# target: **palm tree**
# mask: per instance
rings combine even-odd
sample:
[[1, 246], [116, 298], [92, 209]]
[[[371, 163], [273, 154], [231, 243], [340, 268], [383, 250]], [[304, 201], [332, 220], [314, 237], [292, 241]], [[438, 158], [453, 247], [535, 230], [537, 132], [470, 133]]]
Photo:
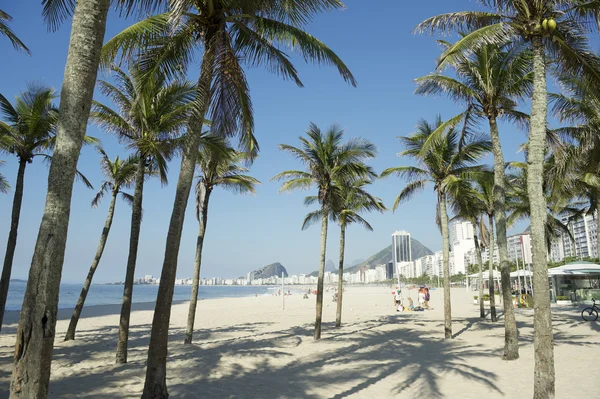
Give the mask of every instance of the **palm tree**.
[[0, 10], [0, 34], [6, 36], [12, 44], [15, 49], [24, 51], [28, 54], [30, 54], [29, 49], [25, 45], [13, 32], [7, 24], [12, 21], [12, 17], [8, 14], [2, 10]]
[[[68, 55], [65, 68], [56, 134], [56, 141], [49, 173], [46, 201], [41, 224], [35, 246], [19, 321], [10, 391], [13, 397], [47, 398], [56, 324], [59, 292], [70, 213], [71, 198], [77, 163], [85, 135], [100, 58], [110, 0], [79, 0], [75, 2], [62, 0], [44, 0], [43, 14], [51, 29], [55, 30], [66, 17], [73, 16]], [[139, 2], [123, 1], [124, 7], [133, 7]]]
[[[357, 222], [370, 231], [374, 231], [372, 227], [360, 214], [364, 212], [377, 211], [384, 212], [386, 209], [381, 199], [373, 196], [366, 191], [366, 186], [372, 183], [371, 177], [376, 176], [373, 172], [369, 179], [362, 179], [347, 181], [333, 182], [337, 188], [335, 191], [337, 197], [333, 199], [332, 214], [329, 216], [340, 224], [340, 249], [338, 275], [337, 304], [336, 319], [336, 327], [340, 327], [341, 323], [343, 288], [343, 276], [345, 245], [346, 230], [349, 225]], [[308, 214], [305, 219], [302, 228], [304, 230], [312, 224], [320, 221], [322, 217], [322, 210], [318, 210]], [[305, 205], [309, 205], [318, 202], [318, 196], [310, 196], [305, 199]]]
[[342, 143], [344, 132], [338, 125], [333, 125], [324, 133], [312, 122], [306, 132], [307, 137], [300, 137], [301, 148], [283, 144], [279, 146], [280, 150], [286, 151], [299, 160], [305, 167], [307, 171], [297, 170], [290, 170], [279, 173], [271, 180], [285, 180], [281, 187], [280, 192], [316, 187], [318, 191], [317, 197], [320, 205], [321, 231], [320, 263], [317, 286], [316, 317], [314, 339], [318, 341], [321, 337], [321, 330], [323, 299], [323, 290], [326, 250], [328, 219], [334, 212], [335, 199], [339, 197], [340, 188], [335, 182], [356, 180], [370, 178], [374, 172], [362, 162], [367, 159], [375, 156], [376, 149], [374, 145], [365, 140], [355, 139]]
[[0, 93], [0, 111], [4, 120], [0, 122], [0, 135], [4, 137], [0, 143], [0, 151], [4, 151], [16, 156], [19, 162], [12, 211], [11, 224], [0, 282], [0, 329], [2, 324], [17, 241], [17, 237], [23, 196], [25, 171], [28, 164], [32, 163], [35, 157], [46, 156], [45, 151], [52, 146], [58, 115], [58, 110], [52, 101], [57, 97], [53, 88], [41, 86], [30, 85], [27, 90], [18, 97], [14, 106]]
[[[454, 215], [453, 220], [466, 220], [471, 223], [473, 230], [473, 236], [479, 270], [479, 295], [478, 295], [480, 311], [480, 318], [486, 318], [483, 295], [484, 286], [483, 281], [483, 264], [481, 250], [483, 246], [484, 236], [488, 231], [482, 219], [483, 207], [477, 194], [478, 194], [467, 180], [461, 187], [457, 185], [456, 190], [449, 191], [452, 209]], [[481, 244], [478, 235], [478, 227], [482, 237]]]
[[[572, 214], [579, 213], [579, 207], [572, 208], [572, 197], [564, 194], [570, 183], [569, 180], [565, 180], [559, 179], [559, 174], [554, 168], [552, 156], [548, 156], [544, 166], [545, 181], [544, 182], [544, 191], [546, 198], [546, 220], [544, 228], [544, 234], [545, 248], [549, 249], [553, 240], [557, 238], [560, 233], [567, 234], [572, 240], [573, 236], [570, 230], [557, 216], [565, 212]], [[507, 191], [507, 209], [510, 211], [507, 219], [508, 227], [522, 220], [526, 220], [531, 218], [531, 206], [528, 194], [527, 164], [520, 162], [510, 162], [509, 167], [514, 171], [507, 176], [507, 180], [509, 188]]]
[[77, 326], [93, 277], [101, 259], [112, 224], [117, 197], [120, 193], [123, 200], [130, 204], [133, 204], [133, 196], [121, 190], [132, 185], [134, 180], [137, 162], [136, 158], [131, 158], [123, 160], [118, 157], [111, 161], [107, 154], [101, 148], [97, 148], [101, 155], [100, 163], [102, 171], [106, 178], [103, 182], [100, 189], [92, 201], [91, 206], [96, 209], [104, 195], [111, 192], [111, 199], [106, 220], [101, 234], [100, 241], [95, 256], [91, 265], [72, 315], [68, 329], [64, 341], [74, 340]]
[[[447, 205], [448, 193], [454, 186], [482, 171], [482, 167], [473, 164], [491, 149], [491, 143], [481, 137], [473, 135], [466, 131], [461, 134], [453, 126], [447, 127], [442, 135], [438, 134], [440, 128], [446, 125], [439, 116], [433, 124], [421, 119], [417, 125], [417, 131], [410, 136], [399, 137], [405, 149], [399, 156], [407, 156], [414, 159], [420, 166], [401, 166], [389, 168], [383, 171], [382, 178], [394, 174], [406, 179], [408, 183], [395, 200], [393, 211], [402, 202], [410, 199], [418, 192], [423, 190], [428, 182], [433, 183], [437, 198], [436, 215], [436, 220], [442, 234], [444, 289], [444, 322], [445, 338], [452, 338], [450, 291], [449, 246], [449, 235]], [[428, 147], [428, 151], [423, 151], [424, 147]], [[436, 138], [432, 139], [433, 134]]]
[[[561, 191], [560, 196], [571, 198], [578, 197], [585, 201], [586, 212], [591, 215], [598, 212], [598, 199], [600, 195], [600, 139], [596, 133], [600, 125], [600, 96], [588, 80], [575, 77], [562, 77], [561, 82], [571, 95], [570, 97], [564, 94], [550, 96], [554, 103], [552, 113], [562, 122], [568, 122], [575, 125], [556, 129], [556, 133], [561, 134], [565, 140], [573, 143], [564, 143], [555, 151], [556, 169], [552, 181], [564, 183], [562, 189], [553, 183], [553, 189]], [[596, 217], [598, 231], [600, 231], [600, 217]], [[597, 248], [600, 248], [600, 234], [597, 238]]]
[[[474, 180], [474, 185], [475, 193], [482, 207], [482, 211], [488, 216], [488, 227], [486, 240], [489, 253], [489, 263], [488, 288], [490, 299], [490, 315], [492, 323], [497, 321], [495, 302], [495, 292], [493, 272], [494, 268], [494, 252], [497, 244], [494, 233], [494, 222], [498, 222], [495, 205], [496, 198], [495, 188], [496, 186], [494, 173], [483, 173]], [[510, 268], [508, 282], [502, 282], [503, 290], [510, 289]], [[512, 310], [513, 306], [512, 293], [508, 298], [508, 304]], [[505, 296], [505, 309], [507, 300]], [[505, 284], [509, 287], [504, 287]]]
[[[272, 0], [179, 0], [170, 3], [171, 12], [151, 17], [128, 28], [107, 42], [103, 50], [104, 59], [110, 63], [119, 53], [126, 58], [141, 58], [149, 75], [159, 70], [169, 74], [186, 71], [195, 49], [199, 47], [203, 50], [197, 87], [196, 108], [188, 123], [190, 139], [186, 140], [169, 229], [154, 316], [143, 397], [148, 398], [167, 397], [166, 366], [170, 310], [177, 267], [177, 259], [187, 202], [191, 189], [202, 129], [207, 113], [211, 122], [211, 130], [218, 134], [239, 137], [246, 152], [255, 155], [259, 147], [253, 133], [253, 115], [249, 90], [241, 60], [252, 66], [263, 65], [272, 71], [302, 86], [296, 70], [289, 58], [280, 48], [285, 47], [298, 51], [307, 61], [335, 66], [345, 80], [355, 86], [355, 80], [350, 71], [336, 54], [323, 43], [303, 30], [313, 16], [322, 12], [344, 8], [341, 0], [296, 0], [292, 2]], [[143, 4], [158, 9], [162, 2], [150, 1]]]
[[175, 80], [169, 83], [164, 75], [153, 75], [151, 79], [146, 78], [138, 65], [132, 65], [129, 74], [116, 67], [112, 69], [114, 73], [115, 85], [105, 81], [99, 81], [99, 86], [102, 93], [113, 101], [119, 111], [114, 110], [95, 101], [91, 119], [109, 132], [116, 134], [121, 141], [125, 142], [128, 148], [134, 150], [137, 164], [135, 179], [129, 252], [121, 312], [116, 357], [116, 364], [127, 362], [127, 348], [134, 279], [142, 216], [142, 202], [144, 181], [146, 177], [146, 170], [157, 171], [163, 184], [167, 183], [167, 165], [178, 144], [178, 137], [184, 127], [191, 112], [195, 91], [193, 83]]
[[[487, 120], [490, 130], [494, 160], [494, 183], [493, 192], [497, 241], [501, 272], [504, 301], [505, 338], [504, 359], [518, 359], [518, 339], [516, 323], [511, 297], [510, 284], [510, 268], [508, 260], [508, 247], [506, 231], [505, 186], [505, 164], [501, 146], [497, 118], [518, 122], [521, 126], [527, 126], [528, 116], [517, 110], [517, 101], [531, 93], [532, 74], [531, 69], [531, 57], [529, 52], [523, 52], [518, 48], [507, 51], [496, 45], [484, 45], [476, 49], [472, 54], [456, 56], [452, 66], [456, 72], [456, 79], [436, 73], [417, 79], [417, 93], [427, 95], [445, 94], [453, 100], [465, 104], [468, 122], [475, 123], [479, 120]], [[493, 293], [490, 298], [492, 320], [496, 322], [496, 316]], [[443, 43], [446, 49], [450, 48], [451, 44]]]
[[[518, 47], [531, 48], [533, 60], [533, 82], [529, 140], [528, 145], [528, 187], [531, 206], [531, 230], [533, 249], [534, 284], [538, 292], [548, 292], [549, 286], [547, 271], [544, 228], [546, 216], [546, 208], [543, 181], [547, 112], [546, 55], [552, 60], [555, 67], [572, 76], [589, 75], [599, 82], [597, 59], [588, 49], [588, 39], [585, 34], [591, 29], [595, 29], [600, 12], [600, 4], [573, 0], [478, 0], [488, 11], [469, 11], [444, 14], [429, 18], [417, 26], [416, 30], [420, 32], [428, 31], [467, 31], [466, 35], [444, 52], [439, 61], [440, 65], [453, 62], [453, 58], [477, 48], [484, 44], [495, 44], [502, 45], [510, 43]], [[552, 324], [549, 295], [535, 295], [534, 340], [535, 361], [534, 376], [534, 398], [546, 398], [555, 396]]]
[[200, 173], [196, 186], [196, 216], [199, 222], [199, 231], [197, 241], [192, 288], [184, 344], [191, 344], [192, 340], [196, 311], [203, 244], [207, 226], [209, 202], [213, 189], [219, 187], [238, 193], [255, 193], [255, 186], [261, 182], [247, 174], [248, 169], [238, 164], [246, 159], [246, 155], [233, 149], [222, 139], [217, 138], [217, 145], [207, 145], [202, 147], [199, 153], [198, 166]]

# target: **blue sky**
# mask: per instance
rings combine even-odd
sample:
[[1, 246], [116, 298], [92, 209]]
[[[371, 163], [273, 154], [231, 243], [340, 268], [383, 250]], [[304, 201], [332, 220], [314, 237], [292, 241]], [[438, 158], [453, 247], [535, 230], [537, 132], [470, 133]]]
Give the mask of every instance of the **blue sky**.
[[[203, 255], [202, 277], [238, 276], [272, 262], [281, 262], [292, 275], [316, 270], [319, 256], [319, 226], [314, 226], [305, 231], [300, 229], [304, 215], [309, 211], [302, 203], [305, 193], [278, 194], [279, 183], [270, 181], [271, 177], [282, 170], [299, 168], [296, 161], [276, 148], [279, 143], [295, 144], [311, 121], [325, 129], [334, 122], [343, 126], [348, 137], [365, 137], [378, 146], [379, 154], [371, 164], [379, 172], [388, 167], [410, 163], [396, 155], [401, 149], [397, 136], [410, 134], [419, 118], [433, 119], [438, 112], [446, 119], [461, 110], [448, 99], [414, 96], [414, 79], [433, 71], [439, 50], [433, 37], [412, 35], [411, 30], [417, 23], [434, 14], [473, 8], [474, 3], [464, 0], [412, 3], [411, 8], [396, 0], [363, 1], [346, 0], [347, 10], [321, 15], [308, 27], [308, 31], [328, 44], [348, 65], [359, 82], [357, 89], [345, 84], [333, 68], [306, 65], [297, 57], [293, 57], [305, 86], [301, 89], [261, 69], [249, 69], [248, 74], [255, 114], [256, 134], [262, 151], [250, 172], [262, 182], [255, 195], [237, 195], [219, 190], [213, 194]], [[14, 51], [6, 38], [0, 38], [0, 93], [11, 99], [25, 89], [28, 82], [40, 82], [60, 90], [68, 46], [70, 21], [55, 33], [48, 33], [42, 21], [40, 0], [21, 0], [2, 4], [3, 9], [15, 19], [11, 26], [32, 52], [31, 56]], [[347, 235], [346, 260], [366, 258], [391, 243], [391, 233], [402, 228], [434, 251], [441, 248], [441, 237], [435, 225], [435, 199], [430, 188], [412, 201], [403, 205], [394, 213], [367, 215], [375, 231], [370, 233], [358, 226], [350, 227]], [[136, 277], [148, 274], [159, 276], [162, 265], [165, 241], [180, 161], [176, 159], [170, 164], [169, 185], [163, 188], [157, 180], [145, 185], [143, 219]], [[73, 196], [71, 217], [63, 276], [64, 282], [82, 282], [94, 255], [108, 206], [107, 200], [97, 209], [89, 208], [94, 192], [76, 182]], [[26, 171], [23, 208], [13, 271], [14, 278], [26, 278], [45, 201], [47, 166], [36, 160]], [[100, 282], [124, 280], [131, 214], [127, 205], [121, 201], [117, 206], [114, 223], [96, 279]], [[179, 258], [178, 277], [190, 276], [192, 272], [198, 226], [190, 198]], [[518, 148], [527, 136], [512, 126], [501, 124], [502, 141], [506, 160], [523, 160]], [[102, 180], [97, 152], [88, 147], [81, 154], [79, 168], [98, 188]], [[405, 183], [397, 178], [389, 178], [373, 184], [372, 191], [390, 207]], [[2, 257], [8, 233], [13, 192], [0, 196], [0, 240]], [[127, 154], [113, 137], [90, 125], [87, 134], [100, 138], [107, 153], [112, 157]], [[328, 258], [338, 262], [339, 228], [334, 225], [329, 228]], [[106, 35], [107, 40], [131, 23], [111, 12]], [[14, 186], [17, 168], [17, 159], [3, 154], [6, 165], [0, 170]], [[520, 231], [526, 226], [520, 223], [512, 232]], [[190, 78], [197, 76], [196, 68], [192, 67]]]

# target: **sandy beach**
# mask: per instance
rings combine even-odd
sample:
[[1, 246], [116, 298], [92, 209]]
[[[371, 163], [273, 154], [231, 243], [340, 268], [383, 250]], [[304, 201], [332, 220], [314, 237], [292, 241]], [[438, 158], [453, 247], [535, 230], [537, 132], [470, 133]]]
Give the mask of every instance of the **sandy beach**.
[[[325, 294], [323, 340], [315, 343], [312, 338], [316, 296], [304, 300], [300, 294], [287, 297], [282, 311], [282, 298], [270, 296], [203, 300], [199, 302], [196, 324], [195, 345], [182, 345], [187, 313], [187, 303], [174, 304], [172, 309], [168, 370], [168, 384], [171, 398], [379, 398], [397, 397], [416, 398], [522, 398], [531, 397], [533, 392], [533, 310], [517, 309], [517, 319], [520, 336], [520, 359], [512, 362], [501, 361], [503, 342], [503, 322], [480, 321], [472, 293], [462, 289], [452, 289], [453, 324], [454, 340], [443, 340], [442, 290], [432, 291], [432, 311], [399, 313], [394, 310], [390, 288], [380, 287], [348, 287], [344, 299], [343, 328], [334, 329], [335, 305], [329, 292]], [[63, 342], [71, 310], [60, 311], [50, 386], [50, 398], [139, 398], [143, 387], [147, 349], [154, 304], [138, 304], [132, 314], [128, 364], [116, 366], [114, 360], [118, 329], [119, 306], [98, 306], [85, 309], [76, 341]], [[600, 349], [597, 344], [600, 324], [582, 322], [577, 307], [553, 308], [557, 398], [598, 397], [596, 384], [577, 382], [585, 377], [593, 380]], [[16, 312], [8, 312], [0, 338], [0, 397], [8, 397], [17, 316]]]

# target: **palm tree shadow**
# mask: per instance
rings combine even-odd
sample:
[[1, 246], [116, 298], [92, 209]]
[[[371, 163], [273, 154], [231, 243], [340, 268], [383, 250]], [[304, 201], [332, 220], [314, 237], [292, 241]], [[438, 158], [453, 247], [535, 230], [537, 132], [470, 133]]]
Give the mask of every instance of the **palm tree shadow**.
[[[202, 338], [193, 345], [182, 345], [184, 330], [171, 330], [168, 363], [168, 384], [171, 397], [182, 398], [194, 398], [201, 391], [205, 397], [241, 398], [342, 398], [367, 395], [372, 388], [386, 396], [413, 395], [416, 389], [427, 396], [444, 398], [440, 383], [443, 374], [452, 373], [467, 381], [485, 386], [488, 391], [503, 393], [497, 384], [497, 376], [493, 373], [474, 366], [478, 359], [497, 356], [488, 349], [459, 340], [443, 340], [429, 329], [436, 322], [424, 320], [425, 328], [413, 325], [410, 318], [390, 316], [359, 323], [345, 325], [340, 329], [329, 328], [325, 330], [324, 339], [318, 342], [312, 341], [312, 325], [265, 331], [262, 323], [247, 323], [210, 331], [202, 330]], [[68, 368], [52, 377], [51, 385], [52, 397], [71, 398], [126, 397], [139, 397], [142, 388], [149, 331], [149, 324], [134, 328], [130, 338], [130, 364], [113, 366], [116, 329], [91, 330], [83, 339], [55, 347], [55, 366]], [[0, 386], [0, 394], [8, 392], [8, 375]], [[230, 339], [229, 333], [238, 336]], [[473, 325], [475, 320], [467, 320]]]

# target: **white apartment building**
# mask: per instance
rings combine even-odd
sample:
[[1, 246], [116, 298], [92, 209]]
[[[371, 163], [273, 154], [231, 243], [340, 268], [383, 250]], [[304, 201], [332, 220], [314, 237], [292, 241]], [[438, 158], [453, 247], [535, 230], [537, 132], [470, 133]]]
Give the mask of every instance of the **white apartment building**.
[[561, 218], [561, 222], [567, 226], [571, 232], [573, 239], [565, 232], [560, 231], [557, 239], [553, 240], [551, 247], [550, 256], [551, 260], [557, 262], [561, 261], [566, 257], [584, 258], [587, 257], [598, 258], [597, 237], [597, 212], [592, 215], [586, 214], [574, 220], [569, 221], [569, 214], [565, 215]]
[[450, 235], [451, 247], [454, 258], [454, 269], [450, 274], [457, 274], [459, 273], [466, 274], [467, 269], [467, 265], [465, 262], [465, 256], [469, 251], [474, 249], [475, 247], [473, 235], [473, 228], [471, 222], [461, 221], [456, 221], [450, 224]]

